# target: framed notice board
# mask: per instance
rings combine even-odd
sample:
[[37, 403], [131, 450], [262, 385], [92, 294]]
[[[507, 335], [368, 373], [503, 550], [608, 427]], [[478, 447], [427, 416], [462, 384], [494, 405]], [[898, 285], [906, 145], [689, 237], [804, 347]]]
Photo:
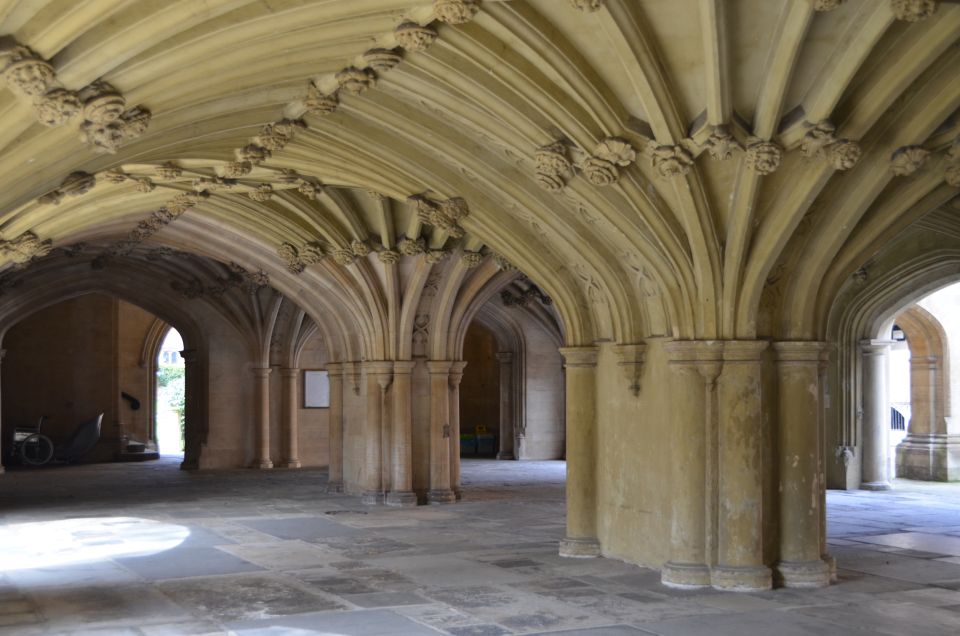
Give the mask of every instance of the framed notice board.
[[330, 389], [328, 372], [324, 370], [306, 370], [304, 373], [303, 384], [304, 408], [328, 408], [330, 405]]

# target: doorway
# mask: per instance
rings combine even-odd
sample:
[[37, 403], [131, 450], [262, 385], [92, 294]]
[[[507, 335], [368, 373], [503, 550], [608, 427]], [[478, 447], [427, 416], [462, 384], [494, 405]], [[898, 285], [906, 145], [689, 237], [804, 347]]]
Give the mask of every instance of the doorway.
[[184, 348], [182, 336], [171, 326], [163, 338], [156, 360], [156, 406], [154, 428], [158, 450], [161, 455], [182, 457], [184, 453], [186, 385], [184, 360], [180, 353]]

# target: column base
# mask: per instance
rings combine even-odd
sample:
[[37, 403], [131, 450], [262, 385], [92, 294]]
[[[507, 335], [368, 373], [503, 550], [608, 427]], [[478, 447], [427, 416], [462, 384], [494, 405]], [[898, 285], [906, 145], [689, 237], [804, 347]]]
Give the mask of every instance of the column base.
[[428, 492], [427, 499], [429, 504], [441, 504], [452, 503], [456, 501], [456, 495], [452, 490], [446, 489], [448, 490], [431, 490]]
[[865, 482], [860, 484], [860, 489], [870, 491], [883, 491], [890, 490], [891, 486], [889, 482], [885, 481], [879, 481], [875, 482]]
[[496, 460], [512, 460], [516, 459], [512, 452], [498, 452], [496, 456]]
[[728, 566], [715, 566], [711, 572], [711, 586], [717, 589], [729, 591], [760, 591], [772, 589], [772, 574], [770, 568], [763, 566], [742, 567]]
[[199, 465], [198, 461], [190, 459], [192, 460], [185, 460], [181, 462], [180, 466], [180, 470], [195, 470], [199, 469]]
[[328, 482], [326, 489], [326, 493], [343, 493], [343, 486], [342, 482]]
[[693, 589], [709, 587], [711, 583], [710, 569], [704, 564], [697, 564], [666, 562], [661, 569], [661, 584], [672, 588], [687, 589]]
[[783, 587], [792, 588], [818, 588], [828, 586], [831, 581], [830, 568], [827, 563], [821, 560], [806, 562], [791, 562], [781, 561], [776, 566], [777, 580]]
[[896, 448], [896, 476], [902, 478], [926, 481], [953, 481], [960, 480], [960, 434], [909, 434]]
[[458, 488], [454, 488], [453, 490], [456, 502], [457, 501], [461, 501], [462, 499], [462, 491]]
[[400, 507], [415, 507], [418, 503], [416, 494], [411, 491], [392, 491], [387, 494], [384, 503], [389, 506]]
[[833, 583], [838, 581], [837, 564], [836, 559], [832, 555], [828, 554], [822, 554], [821, 559], [827, 564], [830, 575], [830, 581]]
[[361, 503], [367, 505], [378, 505], [384, 503], [384, 497], [382, 492], [378, 491], [364, 491], [361, 495]]
[[600, 544], [596, 538], [565, 538], [559, 541], [559, 556], [569, 558], [593, 558], [601, 556]]
[[258, 460], [253, 463], [251, 467], [255, 469], [271, 469], [275, 466], [271, 460]]
[[283, 468], [300, 468], [303, 466], [299, 460], [289, 460], [283, 464]]
[[667, 561], [660, 570], [660, 582], [669, 587], [674, 587], [683, 590], [691, 590], [704, 587], [710, 587], [710, 568], [701, 563], [675, 563], [671, 561]]

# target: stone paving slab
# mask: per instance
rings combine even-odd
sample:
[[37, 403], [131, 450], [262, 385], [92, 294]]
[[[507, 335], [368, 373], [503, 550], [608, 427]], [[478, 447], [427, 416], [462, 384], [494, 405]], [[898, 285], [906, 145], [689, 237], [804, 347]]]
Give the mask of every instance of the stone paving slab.
[[341, 636], [435, 636], [440, 632], [414, 622], [396, 613], [386, 610], [371, 610], [343, 613], [327, 613], [305, 614], [290, 617], [231, 623], [227, 626], [239, 636], [315, 636], [319, 634], [334, 634]]
[[[58, 565], [53, 551], [49, 567], [2, 570], [0, 562], [0, 636], [58, 634], [163, 636], [369, 634], [500, 636], [508, 634], [739, 636], [960, 634], [960, 561], [953, 544], [960, 521], [960, 488], [907, 484], [890, 493], [829, 492], [830, 549], [839, 562], [839, 583], [827, 589], [734, 594], [715, 590], [677, 590], [659, 585], [659, 572], [610, 559], [563, 559], [556, 552], [564, 530], [563, 462], [464, 461], [464, 500], [456, 505], [400, 509], [362, 506], [356, 498], [325, 493], [325, 470], [182, 472], [169, 459], [145, 465], [78, 465], [51, 471], [13, 471], [1, 477], [7, 514], [0, 524], [0, 534], [19, 523], [78, 521], [78, 562]], [[102, 528], [122, 527], [137, 519], [145, 556], [110, 555], [115, 538]]]

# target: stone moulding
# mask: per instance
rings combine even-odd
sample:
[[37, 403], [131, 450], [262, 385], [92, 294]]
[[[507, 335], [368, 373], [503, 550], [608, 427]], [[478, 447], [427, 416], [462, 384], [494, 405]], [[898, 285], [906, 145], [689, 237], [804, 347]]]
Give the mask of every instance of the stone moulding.
[[409, 256], [415, 256], [424, 253], [426, 250], [426, 241], [422, 238], [413, 239], [405, 237], [399, 241], [397, 248], [401, 254]]
[[16, 265], [25, 265], [34, 259], [44, 257], [52, 251], [52, 241], [48, 239], [42, 240], [32, 231], [27, 231], [12, 239], [0, 239], [0, 252]]
[[571, 172], [572, 165], [567, 155], [567, 146], [561, 141], [557, 141], [550, 144], [537, 148], [534, 155], [535, 171], [537, 183], [546, 190], [554, 192], [560, 191], [565, 187]]
[[680, 145], [671, 146], [667, 145], [660, 145], [653, 148], [650, 155], [651, 159], [651, 165], [656, 171], [658, 175], [664, 178], [670, 178], [687, 175], [693, 165], [693, 160], [689, 153]]
[[639, 396], [641, 389], [641, 381], [643, 365], [645, 358], [646, 344], [627, 344], [615, 346], [614, 351], [618, 358], [618, 366], [624, 378], [628, 383], [628, 388], [635, 397]]
[[827, 12], [835, 10], [840, 7], [844, 0], [814, 0], [813, 5], [815, 11], [822, 12]]
[[339, 101], [336, 92], [325, 94], [311, 81], [308, 85], [307, 94], [304, 100], [304, 105], [308, 114], [321, 116], [331, 114], [336, 111], [339, 106]]
[[926, 162], [929, 156], [930, 152], [921, 146], [914, 145], [912, 146], [905, 146], [898, 149], [892, 154], [890, 167], [893, 174], [897, 176], [907, 176], [911, 175], [921, 168]]
[[49, 204], [58, 205], [65, 196], [80, 196], [91, 190], [96, 185], [96, 176], [82, 171], [78, 171], [70, 174], [66, 177], [59, 187], [44, 195], [38, 198], [37, 202], [40, 204]]
[[890, 5], [896, 19], [909, 22], [915, 22], [929, 18], [936, 12], [938, 5], [938, 0], [890, 0]]
[[572, 7], [580, 11], [587, 12], [595, 12], [603, 8], [604, 0], [569, 0]]
[[480, 5], [480, 0], [434, 0], [434, 11], [438, 19], [449, 24], [463, 24], [473, 19], [479, 11]]
[[725, 160], [730, 158], [734, 149], [742, 149], [740, 145], [730, 131], [728, 126], [722, 125], [718, 125], [713, 127], [704, 145], [712, 158], [718, 160]]
[[510, 261], [500, 254], [494, 252], [493, 257], [494, 262], [499, 270], [505, 272], [511, 272], [518, 271], [518, 268], [510, 262]]
[[618, 167], [626, 167], [636, 160], [636, 151], [629, 143], [619, 137], [609, 137], [604, 139], [596, 146], [592, 155], [586, 158], [580, 166], [580, 168], [588, 182], [594, 185], [601, 186], [613, 185], [619, 181], [619, 172]]
[[464, 251], [461, 255], [461, 263], [468, 269], [472, 269], [478, 267], [483, 262], [484, 256], [481, 252], [471, 251]]
[[857, 164], [861, 155], [861, 148], [857, 142], [846, 139], [836, 137], [836, 127], [830, 122], [825, 120], [815, 125], [812, 125], [801, 142], [801, 151], [807, 158], [818, 158], [826, 160], [837, 170], [849, 170]]
[[459, 225], [461, 221], [469, 215], [469, 209], [465, 200], [459, 197], [455, 197], [440, 201], [436, 201], [421, 195], [413, 195], [408, 197], [408, 201], [417, 211], [418, 219], [422, 224], [431, 225], [446, 232], [451, 238], [458, 239], [464, 237], [464, 229]]
[[402, 56], [396, 49], [374, 48], [366, 51], [362, 57], [365, 64], [376, 71], [381, 72], [390, 70], [399, 64], [403, 60]]
[[4, 64], [2, 73], [8, 87], [17, 95], [31, 101], [35, 116], [41, 124], [51, 127], [63, 126], [76, 119], [81, 140], [96, 151], [114, 153], [127, 141], [140, 137], [146, 130], [152, 116], [148, 109], [138, 105], [128, 109], [123, 95], [111, 85], [99, 79], [75, 92], [57, 85], [56, 71], [52, 65], [28, 47], [16, 43], [0, 52]]
[[748, 168], [762, 175], [768, 175], [773, 173], [780, 165], [782, 158], [783, 148], [774, 142], [754, 137], [748, 140], [746, 148], [746, 163]]
[[354, 95], [358, 95], [371, 88], [376, 84], [376, 76], [372, 70], [350, 66], [336, 73], [336, 80], [341, 90]]
[[436, 30], [429, 26], [421, 25], [415, 22], [409, 21], [405, 21], [398, 25], [394, 30], [394, 35], [397, 42], [403, 49], [410, 51], [424, 51], [432, 45], [438, 36]]

